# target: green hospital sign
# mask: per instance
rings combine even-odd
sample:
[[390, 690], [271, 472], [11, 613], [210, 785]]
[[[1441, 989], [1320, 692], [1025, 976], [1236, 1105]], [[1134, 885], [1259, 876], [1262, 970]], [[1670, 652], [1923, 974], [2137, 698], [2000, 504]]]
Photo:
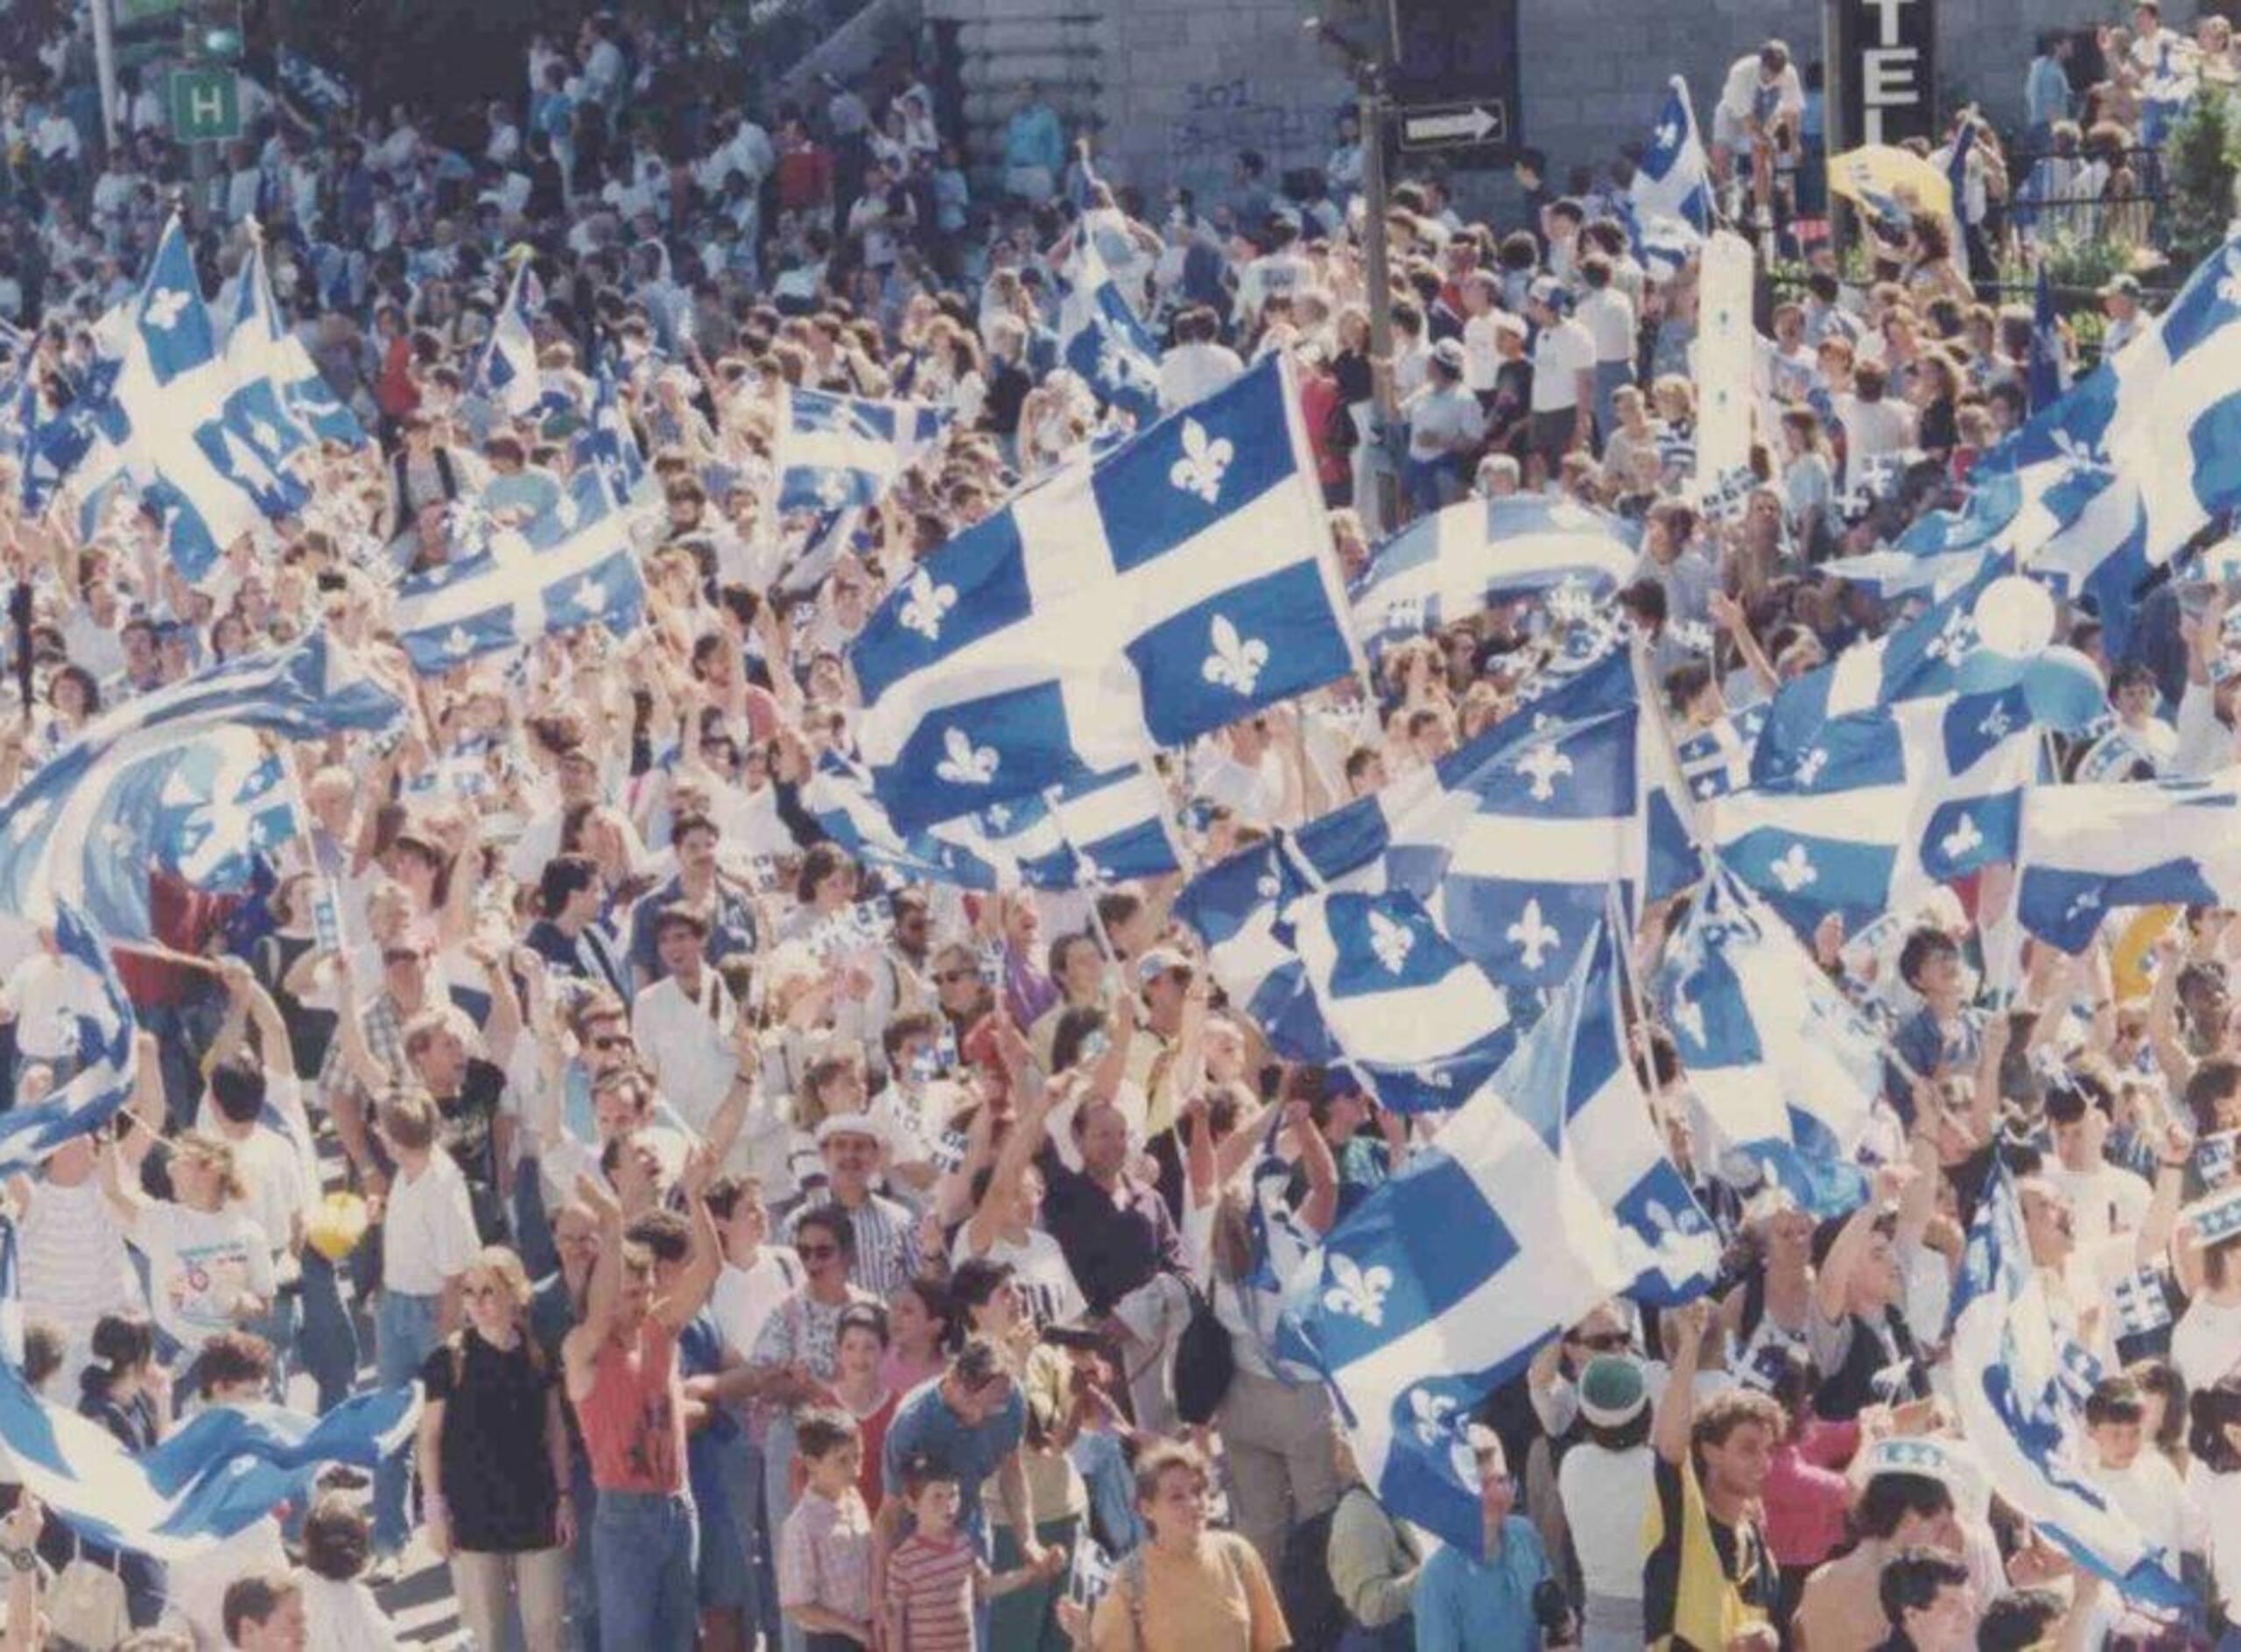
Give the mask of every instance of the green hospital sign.
[[169, 83], [169, 102], [173, 139], [181, 143], [231, 141], [240, 136], [242, 128], [238, 76], [232, 69], [181, 69], [172, 72]]

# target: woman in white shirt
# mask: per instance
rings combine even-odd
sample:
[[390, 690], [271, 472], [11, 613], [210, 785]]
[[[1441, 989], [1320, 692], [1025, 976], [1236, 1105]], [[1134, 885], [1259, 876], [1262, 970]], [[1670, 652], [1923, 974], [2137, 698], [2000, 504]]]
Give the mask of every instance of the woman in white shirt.
[[1586, 1362], [1576, 1388], [1584, 1436], [1563, 1457], [1556, 1477], [1568, 1529], [1580, 1564], [1585, 1600], [1582, 1629], [1582, 1652], [1618, 1652], [1643, 1645], [1641, 1528], [1653, 1484], [1649, 1399], [1642, 1367], [1626, 1354], [1598, 1354]]

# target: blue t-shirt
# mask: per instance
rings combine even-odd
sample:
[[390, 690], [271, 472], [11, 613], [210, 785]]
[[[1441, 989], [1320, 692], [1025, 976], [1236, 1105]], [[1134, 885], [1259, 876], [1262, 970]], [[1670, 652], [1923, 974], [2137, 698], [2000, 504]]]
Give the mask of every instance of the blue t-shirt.
[[1529, 1521], [1513, 1515], [1503, 1522], [1501, 1550], [1493, 1561], [1484, 1561], [1453, 1547], [1443, 1547], [1423, 1564], [1415, 1592], [1413, 1607], [1417, 1652], [1534, 1652], [1542, 1640], [1532, 1610], [1534, 1590], [1550, 1573], [1542, 1543]]
[[882, 1452], [883, 1480], [889, 1494], [900, 1498], [904, 1491], [904, 1466], [917, 1455], [929, 1457], [959, 1479], [962, 1498], [960, 1523], [984, 1560], [989, 1557], [990, 1547], [982, 1501], [982, 1487], [1024, 1439], [1026, 1413], [1023, 1395], [1015, 1381], [1004, 1404], [978, 1425], [968, 1427], [945, 1402], [940, 1376], [915, 1388], [902, 1399], [888, 1429]]

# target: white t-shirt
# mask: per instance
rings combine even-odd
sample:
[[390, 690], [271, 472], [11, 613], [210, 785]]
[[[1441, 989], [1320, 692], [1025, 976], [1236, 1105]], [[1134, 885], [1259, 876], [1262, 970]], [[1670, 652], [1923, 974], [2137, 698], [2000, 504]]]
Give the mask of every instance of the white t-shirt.
[[158, 1328], [191, 1350], [198, 1350], [210, 1336], [235, 1328], [234, 1304], [244, 1292], [270, 1301], [274, 1287], [270, 1242], [245, 1205], [236, 1203], [211, 1213], [172, 1202], [158, 1202], [141, 1209], [130, 1237], [148, 1259], [151, 1306]]
[[290, 1570], [277, 1522], [268, 1515], [205, 1552], [169, 1562], [165, 1571], [166, 1624], [190, 1624], [198, 1647], [223, 1647], [228, 1644], [221, 1619], [224, 1592], [234, 1581], [253, 1571]]
[[2091, 1245], [2120, 1234], [2137, 1232], [2153, 1199], [2152, 1189], [2141, 1177], [2105, 1161], [2085, 1172], [2072, 1171], [2057, 1164], [2049, 1170], [2050, 1180], [2071, 1201], [2076, 1226], [2074, 1237], [2080, 1245]]
[[1576, 375], [1594, 369], [1598, 354], [1593, 338], [1577, 320], [1567, 320], [1543, 328], [1535, 343], [1531, 411], [1538, 414], [1574, 410], [1578, 404]]
[[2186, 1480], [2186, 1492], [2202, 1515], [2210, 1535], [2210, 1560], [2219, 1594], [2228, 1602], [2241, 1601], [2241, 1473], [2215, 1474], [2198, 1459], [2190, 1463]]
[[1584, 1441], [1565, 1453], [1559, 1468], [1559, 1490], [1587, 1594], [1639, 1600], [1642, 1595], [1642, 1522], [1654, 1486], [1652, 1450], [1645, 1444], [1616, 1452]]
[[1633, 362], [1637, 344], [1634, 308], [1625, 294], [1612, 285], [1598, 291], [1591, 290], [1578, 301], [1574, 318], [1593, 341], [1597, 362]]
[[772, 1311], [803, 1280], [800, 1266], [790, 1253], [782, 1248], [765, 1245], [755, 1262], [745, 1269], [727, 1262], [712, 1290], [710, 1309], [727, 1346], [745, 1358], [750, 1355]]
[[73, 1187], [38, 1181], [21, 1226], [19, 1266], [25, 1312], [56, 1323], [68, 1340], [64, 1373], [71, 1376], [90, 1359], [90, 1338], [102, 1316], [113, 1312], [138, 1310], [143, 1306], [140, 1289], [121, 1236], [96, 1179], [91, 1177]]
[[[2241, 1367], [2241, 1304], [2221, 1304], [2205, 1293], [2196, 1297], [2174, 1328], [2169, 1355], [2190, 1391], [2200, 1390]], [[2237, 1543], [2241, 1543], [2241, 1533], [2237, 1533]]]
[[[1070, 1321], [1085, 1311], [1086, 1304], [1059, 1245], [1050, 1234], [1039, 1228], [1029, 1228], [1025, 1243], [1015, 1244], [999, 1237], [981, 1255], [990, 1262], [1010, 1266], [1031, 1317], [1039, 1327]], [[959, 1264], [977, 1254], [970, 1248], [968, 1227], [959, 1231], [952, 1247], [952, 1265]]]
[[409, 1180], [401, 1169], [392, 1179], [383, 1227], [384, 1286], [405, 1296], [439, 1296], [446, 1282], [464, 1271], [481, 1248], [463, 1175], [450, 1155], [438, 1149], [419, 1177]]

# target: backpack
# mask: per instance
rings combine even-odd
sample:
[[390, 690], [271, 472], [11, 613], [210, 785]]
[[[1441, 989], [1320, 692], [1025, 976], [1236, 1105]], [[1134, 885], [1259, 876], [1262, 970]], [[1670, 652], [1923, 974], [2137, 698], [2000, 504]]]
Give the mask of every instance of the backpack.
[[[1147, 1564], [1144, 1546], [1141, 1544], [1121, 1561], [1115, 1576], [1115, 1583], [1126, 1602], [1135, 1652], [1152, 1652], [1146, 1625], [1144, 1603], [1148, 1593]], [[1232, 1582], [1249, 1603], [1250, 1598], [1236, 1546], [1224, 1544], [1222, 1550]], [[1294, 1639], [1296, 1646], [1313, 1644]]]
[[1186, 1424], [1201, 1425], [1211, 1422], [1234, 1376], [1235, 1361], [1230, 1332], [1216, 1318], [1210, 1298], [1191, 1282], [1184, 1282], [1190, 1300], [1190, 1317], [1177, 1339], [1174, 1359], [1173, 1386], [1177, 1415]]
[[1326, 418], [1323, 433], [1324, 445], [1328, 452], [1335, 457], [1350, 457], [1359, 444], [1359, 432], [1349, 406], [1343, 399], [1336, 399]]

